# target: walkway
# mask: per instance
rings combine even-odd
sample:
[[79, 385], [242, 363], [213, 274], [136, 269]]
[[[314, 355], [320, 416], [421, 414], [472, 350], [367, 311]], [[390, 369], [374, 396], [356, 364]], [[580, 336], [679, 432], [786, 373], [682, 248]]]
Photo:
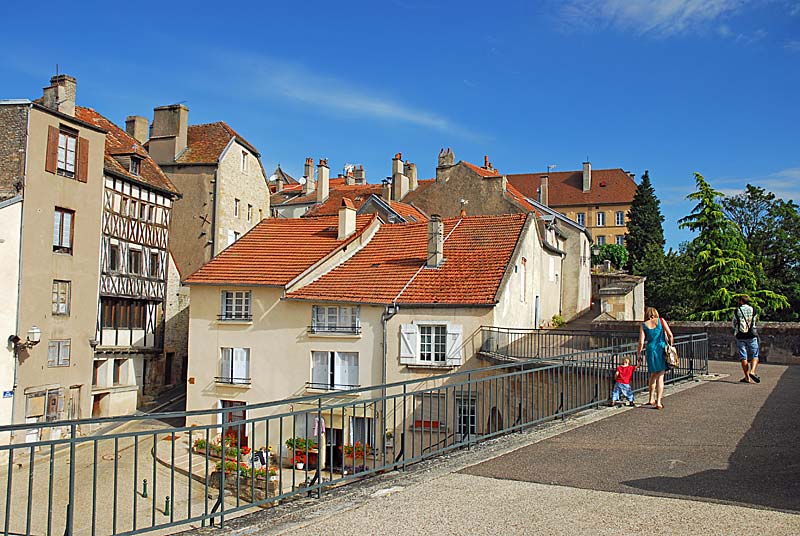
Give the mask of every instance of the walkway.
[[[711, 372], [728, 375], [714, 381], [671, 388], [663, 412], [648, 408], [608, 409], [592, 412], [571, 422], [554, 425], [550, 432], [514, 434], [439, 461], [417, 466], [403, 475], [384, 475], [347, 491], [299, 504], [266, 511], [231, 522], [227, 534], [386, 534], [616, 534], [800, 534], [800, 428], [796, 424], [800, 408], [800, 367], [761, 366], [761, 385], [739, 384], [741, 373], [737, 363], [712, 363]], [[476, 456], [486, 461], [475, 464]]]

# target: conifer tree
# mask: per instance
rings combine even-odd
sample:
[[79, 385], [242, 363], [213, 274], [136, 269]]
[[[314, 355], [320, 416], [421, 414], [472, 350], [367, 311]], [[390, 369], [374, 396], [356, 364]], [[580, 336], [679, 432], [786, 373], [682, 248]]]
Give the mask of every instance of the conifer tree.
[[695, 173], [697, 190], [686, 198], [697, 202], [691, 214], [679, 220], [679, 226], [699, 233], [690, 245], [693, 261], [692, 270], [697, 298], [695, 312], [689, 316], [693, 319], [710, 320], [728, 319], [732, 315], [736, 296], [745, 293], [750, 295], [758, 308], [777, 309], [789, 306], [786, 297], [768, 290], [756, 290], [756, 275], [749, 261], [749, 254], [742, 235], [737, 226], [727, 218], [719, 201], [723, 195], [711, 187], [700, 173]]
[[636, 263], [645, 258], [647, 252], [655, 245], [662, 253], [665, 242], [662, 224], [664, 220], [660, 210], [660, 202], [656, 196], [649, 177], [649, 172], [645, 171], [637, 188], [628, 213], [627, 233], [624, 241], [629, 254], [627, 269], [634, 272]]

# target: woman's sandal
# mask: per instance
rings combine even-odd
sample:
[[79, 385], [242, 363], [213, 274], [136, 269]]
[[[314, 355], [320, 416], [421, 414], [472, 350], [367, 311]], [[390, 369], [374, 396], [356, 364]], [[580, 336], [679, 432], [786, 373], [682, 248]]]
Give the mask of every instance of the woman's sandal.
[[664, 408], [663, 404], [658, 404], [660, 405], [656, 405], [656, 409], [659, 410], [665, 409]]

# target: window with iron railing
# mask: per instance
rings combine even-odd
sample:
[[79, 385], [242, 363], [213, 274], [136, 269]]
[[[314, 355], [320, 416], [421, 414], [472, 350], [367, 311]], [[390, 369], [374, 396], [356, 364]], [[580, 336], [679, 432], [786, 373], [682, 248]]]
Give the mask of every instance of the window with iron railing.
[[309, 329], [309, 333], [331, 333], [360, 334], [361, 330], [360, 321], [360, 306], [326, 306], [316, 305], [312, 307], [312, 323]]
[[221, 312], [218, 318], [223, 321], [252, 321], [251, 308], [251, 291], [222, 291], [221, 296]]
[[249, 385], [251, 382], [249, 372], [250, 348], [233, 348], [223, 347], [221, 350], [221, 359], [220, 376], [215, 378], [217, 383], [223, 383], [235, 385]]
[[312, 351], [312, 374], [311, 381], [306, 384], [311, 389], [333, 390], [344, 391], [359, 388], [358, 353], [352, 352]]

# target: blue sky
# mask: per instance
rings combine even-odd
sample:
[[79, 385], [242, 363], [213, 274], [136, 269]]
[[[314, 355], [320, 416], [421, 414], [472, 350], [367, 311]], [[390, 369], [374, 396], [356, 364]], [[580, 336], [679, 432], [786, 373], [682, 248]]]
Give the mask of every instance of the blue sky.
[[37, 98], [58, 64], [60, 71], [78, 78], [78, 104], [92, 107], [122, 125], [127, 114], [152, 116], [152, 107], [182, 101], [190, 108], [190, 123], [225, 120], [260, 149], [265, 167], [271, 171], [277, 164], [299, 177], [305, 156], [327, 157], [335, 174], [346, 163], [363, 163], [370, 183], [389, 175], [391, 155], [398, 152], [418, 165], [420, 178], [433, 176], [439, 148], [452, 146], [457, 158], [481, 164], [485, 153], [502, 173], [539, 172], [552, 163], [559, 170], [579, 169], [587, 156], [595, 168], [620, 167], [640, 175], [647, 168], [662, 204], [669, 246], [692, 237], [677, 228], [676, 220], [692, 210], [685, 197], [694, 187], [692, 173], [700, 170], [715, 188], [732, 194], [750, 181], [788, 199], [800, 200], [800, 0], [583, 0], [504, 2], [393, 0], [358, 2], [268, 2], [114, 3], [39, 3], [32, 12], [30, 3], [5, 2], [4, 12], [23, 14], [0, 35], [0, 98]]

